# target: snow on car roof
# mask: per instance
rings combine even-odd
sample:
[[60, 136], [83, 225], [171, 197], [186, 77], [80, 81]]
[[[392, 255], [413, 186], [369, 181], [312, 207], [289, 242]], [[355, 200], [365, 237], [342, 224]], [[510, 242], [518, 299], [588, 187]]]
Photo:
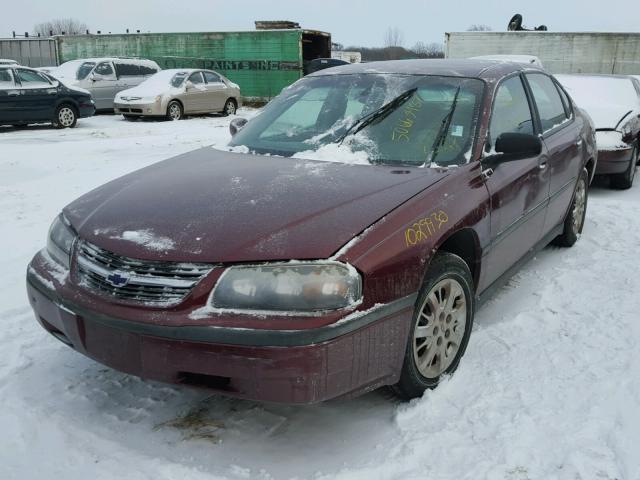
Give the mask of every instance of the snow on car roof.
[[614, 128], [625, 114], [631, 110], [640, 110], [640, 100], [631, 80], [626, 76], [602, 75], [560, 74], [554, 76], [564, 87], [579, 107], [587, 111], [592, 118], [597, 129]]

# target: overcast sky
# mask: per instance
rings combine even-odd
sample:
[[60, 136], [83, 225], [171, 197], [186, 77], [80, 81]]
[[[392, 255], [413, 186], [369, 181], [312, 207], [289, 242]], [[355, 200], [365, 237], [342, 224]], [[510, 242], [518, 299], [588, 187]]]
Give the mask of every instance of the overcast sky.
[[382, 46], [387, 27], [399, 27], [403, 33], [405, 46], [410, 47], [418, 41], [429, 42], [442, 42], [446, 31], [464, 31], [472, 24], [485, 24], [497, 31], [503, 31], [514, 12], [523, 14], [525, 26], [530, 27], [545, 23], [552, 31], [640, 31], [640, 21], [637, 12], [638, 0], [618, 0], [611, 2], [600, 0], [538, 0], [525, 2], [492, 0], [476, 1], [458, 1], [444, 0], [440, 2], [412, 0], [379, 1], [349, 0], [226, 0], [0, 0], [0, 37], [10, 37], [12, 31], [22, 32], [33, 29], [34, 24], [56, 18], [73, 17], [86, 23], [92, 31], [123, 33], [126, 29], [156, 32], [246, 30], [254, 28], [253, 20], [283, 19], [297, 21], [304, 27], [330, 32], [334, 41], [345, 45]]

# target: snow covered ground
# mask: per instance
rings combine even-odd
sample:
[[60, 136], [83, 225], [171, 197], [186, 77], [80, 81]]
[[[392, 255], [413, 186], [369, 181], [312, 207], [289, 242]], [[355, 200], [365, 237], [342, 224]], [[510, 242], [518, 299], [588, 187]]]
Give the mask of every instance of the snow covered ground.
[[32, 255], [44, 245], [48, 226], [61, 207], [85, 191], [132, 170], [203, 145], [228, 141], [228, 119], [211, 117], [174, 122], [124, 122], [120, 117], [101, 116], [79, 120], [78, 129], [59, 131], [46, 128], [0, 129], [0, 322], [0, 479], [240, 479], [251, 478], [378, 479], [599, 479], [640, 480], [640, 283], [638, 253], [640, 242], [640, 184], [628, 191], [614, 191], [598, 184], [591, 189], [584, 235], [572, 250], [548, 247], [478, 312], [470, 345], [457, 373], [421, 399], [404, 405], [382, 390], [356, 399], [306, 407], [289, 407], [229, 399], [206, 392], [145, 381], [110, 370], [69, 349], [38, 326], [27, 303], [24, 283], [26, 266]]

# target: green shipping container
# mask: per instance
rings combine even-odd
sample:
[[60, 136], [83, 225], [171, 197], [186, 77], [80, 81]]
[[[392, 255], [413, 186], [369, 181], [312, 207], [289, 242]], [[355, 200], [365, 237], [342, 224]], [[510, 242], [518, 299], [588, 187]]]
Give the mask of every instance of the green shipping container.
[[281, 29], [231, 32], [170, 33], [57, 36], [59, 62], [92, 57], [136, 57], [154, 60], [163, 68], [204, 68], [218, 71], [240, 86], [244, 101], [264, 102], [277, 95], [284, 88], [302, 77], [305, 62], [313, 59], [330, 57], [331, 37], [329, 33], [302, 29]]

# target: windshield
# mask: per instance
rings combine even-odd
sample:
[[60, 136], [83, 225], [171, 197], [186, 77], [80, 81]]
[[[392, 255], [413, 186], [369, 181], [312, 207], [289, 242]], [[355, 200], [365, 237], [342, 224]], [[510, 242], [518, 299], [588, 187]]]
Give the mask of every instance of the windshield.
[[181, 86], [187, 76], [187, 72], [180, 72], [173, 76], [173, 77], [170, 82], [171, 86], [177, 88]]
[[[231, 141], [230, 146], [244, 146], [253, 152], [290, 156], [304, 151], [304, 158], [323, 158], [322, 152], [340, 143], [371, 163], [397, 163], [411, 165], [421, 165], [429, 162], [437, 149], [437, 163], [441, 165], [459, 165], [469, 161], [484, 83], [477, 79], [431, 76], [366, 74], [308, 77], [291, 86], [265, 107], [264, 111], [244, 127]], [[331, 148], [333, 154], [337, 153], [335, 148]]]
[[88, 76], [91, 71], [92, 71], [96, 64], [95, 62], [85, 62], [78, 68], [76, 76], [77, 80], [82, 80]]

